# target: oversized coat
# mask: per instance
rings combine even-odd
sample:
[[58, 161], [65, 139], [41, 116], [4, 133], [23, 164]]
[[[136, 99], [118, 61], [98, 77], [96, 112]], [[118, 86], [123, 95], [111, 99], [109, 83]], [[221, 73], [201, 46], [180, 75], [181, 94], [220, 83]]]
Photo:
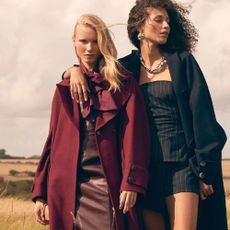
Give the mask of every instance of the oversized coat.
[[[209, 229], [210, 230], [225, 230], [227, 229], [225, 196], [223, 182], [221, 164], [221, 151], [226, 141], [226, 136], [224, 131], [216, 120], [212, 102], [208, 88], [201, 70], [199, 66], [191, 53], [187, 52], [166, 53], [167, 62], [172, 80], [173, 88], [176, 96], [183, 129], [185, 134], [186, 141], [189, 151], [193, 152], [193, 157], [189, 158], [191, 168], [198, 178], [208, 184], [212, 184], [215, 192], [205, 201], [200, 200], [199, 205], [198, 225], [196, 229], [203, 230]], [[141, 65], [137, 51], [133, 51], [130, 55], [120, 59], [120, 61], [129, 71], [133, 73], [137, 81], [139, 81]]]
[[[107, 182], [111, 201], [115, 215], [116, 225], [118, 230], [133, 229], [141, 229], [141, 221], [138, 204], [125, 215], [119, 209], [119, 199], [120, 191], [135, 191], [144, 195], [147, 186], [148, 174], [148, 166], [150, 151], [150, 146], [149, 127], [146, 110], [143, 97], [134, 78], [129, 76], [123, 82], [122, 90], [113, 93], [113, 101], [104, 101], [100, 115], [96, 119], [95, 131], [99, 154]], [[55, 230], [73, 230], [73, 219], [71, 213], [75, 214], [76, 192], [77, 174], [77, 170], [79, 150], [79, 145], [82, 135], [79, 131], [80, 114], [78, 104], [71, 98], [68, 80], [63, 80], [57, 87], [53, 99], [49, 134], [42, 153], [34, 181], [32, 192], [32, 198], [34, 201], [39, 197], [43, 198], [48, 204], [50, 221], [50, 229]]]

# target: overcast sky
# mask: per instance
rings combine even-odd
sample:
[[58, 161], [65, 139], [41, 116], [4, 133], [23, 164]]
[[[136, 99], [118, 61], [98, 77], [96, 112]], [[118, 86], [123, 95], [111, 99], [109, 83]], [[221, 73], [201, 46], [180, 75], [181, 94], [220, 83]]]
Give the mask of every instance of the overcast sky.
[[[0, 148], [7, 149], [7, 154], [25, 156], [40, 155], [48, 131], [51, 102], [56, 83], [60, 80], [63, 71], [75, 62], [74, 52], [71, 40], [72, 31], [77, 18], [84, 13], [93, 13], [99, 16], [110, 26], [120, 57], [129, 53], [132, 47], [128, 40], [125, 24], [127, 20], [129, 11], [134, 4], [136, 0], [118, 0], [114, 1], [106, 0], [75, 0], [63, 1], [51, 0], [47, 1], [43, 0], [38, 1], [30, 0], [0, 0], [0, 26], [1, 30], [0, 43], [0, 125]], [[230, 60], [230, 0], [198, 0], [192, 1], [191, 19], [199, 31], [200, 37], [195, 55], [204, 73], [211, 92], [218, 121], [225, 129], [228, 137], [230, 133], [230, 82], [229, 78]], [[226, 143], [223, 153], [223, 158], [230, 158], [230, 144]], [[177, 2], [189, 3], [189, 1], [181, 0]], [[111, 26], [115, 24], [121, 25]]]

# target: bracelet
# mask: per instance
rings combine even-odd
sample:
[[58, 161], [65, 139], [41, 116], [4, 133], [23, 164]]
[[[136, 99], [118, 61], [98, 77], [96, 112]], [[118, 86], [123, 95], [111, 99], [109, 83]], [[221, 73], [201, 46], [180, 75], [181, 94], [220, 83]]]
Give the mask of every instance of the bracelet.
[[80, 65], [78, 64], [73, 64], [73, 67], [80, 67]]

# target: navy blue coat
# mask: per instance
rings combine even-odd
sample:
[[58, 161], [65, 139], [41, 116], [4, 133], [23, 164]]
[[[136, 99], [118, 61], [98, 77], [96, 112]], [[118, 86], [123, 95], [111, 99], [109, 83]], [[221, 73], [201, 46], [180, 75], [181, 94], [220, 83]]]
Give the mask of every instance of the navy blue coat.
[[[212, 184], [214, 188], [215, 193], [206, 200], [199, 202], [199, 208], [198, 225], [197, 229], [201, 230], [208, 229], [228, 230], [227, 225], [225, 197], [223, 182], [221, 164], [221, 151], [226, 141], [226, 135], [224, 131], [217, 121], [215, 115], [211, 98], [204, 76], [200, 68], [192, 54], [188, 52], [182, 52], [180, 53], [165, 53], [172, 80], [173, 88], [177, 99], [182, 125], [184, 131], [187, 144], [189, 151], [191, 151], [193, 156], [189, 159], [191, 167], [199, 179], [208, 184]], [[120, 59], [120, 61], [126, 69], [133, 73], [137, 81], [139, 81], [140, 71], [141, 66], [137, 51], [132, 51], [131, 54]]]

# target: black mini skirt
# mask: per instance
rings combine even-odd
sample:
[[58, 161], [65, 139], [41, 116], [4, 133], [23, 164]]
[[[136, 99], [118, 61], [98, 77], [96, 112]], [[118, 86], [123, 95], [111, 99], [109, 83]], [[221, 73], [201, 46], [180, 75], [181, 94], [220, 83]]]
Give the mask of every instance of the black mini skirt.
[[192, 170], [187, 161], [185, 162], [154, 162], [151, 164], [148, 189], [145, 197], [144, 208], [157, 212], [162, 213], [165, 209], [165, 198], [174, 194], [182, 192], [190, 192], [195, 193], [199, 195], [199, 180]]

